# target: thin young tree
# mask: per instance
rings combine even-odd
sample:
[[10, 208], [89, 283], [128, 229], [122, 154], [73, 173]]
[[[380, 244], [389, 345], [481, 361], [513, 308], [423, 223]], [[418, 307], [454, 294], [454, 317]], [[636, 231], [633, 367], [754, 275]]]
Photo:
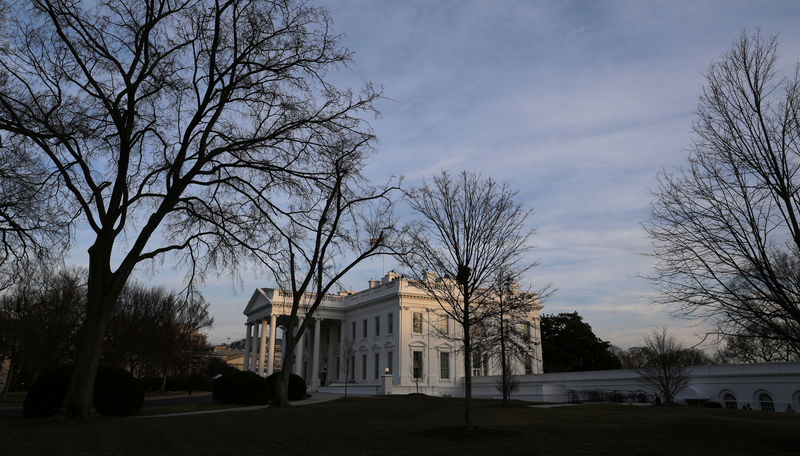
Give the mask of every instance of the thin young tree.
[[60, 413], [88, 418], [96, 415], [92, 402], [94, 379], [106, 326], [117, 299], [134, 269], [143, 262], [161, 261], [168, 253], [187, 267], [191, 282], [211, 271], [235, 271], [239, 263], [271, 260], [269, 219], [288, 194], [305, 190], [304, 182], [318, 179], [318, 148], [338, 139], [344, 134], [368, 134], [369, 128], [360, 116], [369, 110], [378, 95], [369, 85], [357, 94], [337, 88], [328, 81], [330, 71], [350, 61], [351, 54], [332, 31], [330, 16], [324, 10], [299, 0], [101, 0], [97, 1], [35, 0], [12, 3], [2, 27], [7, 40], [0, 49], [0, 135], [39, 158], [68, 202], [65, 208], [93, 233], [88, 258], [86, 320], [75, 371]]
[[786, 75], [779, 70], [777, 56], [778, 42], [776, 37], [765, 37], [758, 32], [742, 32], [725, 55], [710, 66], [699, 102], [693, 149], [687, 166], [661, 175], [649, 221], [645, 226], [652, 240], [656, 266], [651, 278], [661, 291], [656, 301], [673, 307], [677, 315], [711, 322], [716, 327], [711, 331], [723, 336], [746, 331], [764, 339], [783, 340], [800, 347], [800, 172], [800, 63]]
[[515, 200], [516, 193], [505, 184], [499, 184], [490, 178], [483, 178], [478, 174], [464, 171], [455, 176], [443, 171], [429, 182], [408, 192], [409, 204], [418, 217], [410, 224], [403, 248], [406, 253], [397, 257], [408, 268], [408, 275], [416, 279], [416, 284], [429, 293], [448, 316], [458, 323], [464, 355], [465, 391], [464, 413], [466, 431], [473, 431], [471, 404], [472, 390], [472, 341], [474, 316], [477, 310], [491, 301], [491, 284], [500, 271], [521, 268], [531, 247], [528, 243], [534, 232], [528, 225], [531, 212], [523, 209]]
[[649, 335], [644, 338], [644, 365], [636, 369], [644, 383], [655, 388], [664, 399], [665, 403], [674, 403], [676, 395], [687, 387], [691, 378], [689, 358], [686, 354], [686, 350], [680, 342], [664, 328], [660, 330], [655, 330]]
[[[360, 173], [369, 155], [369, 144], [372, 139], [371, 135], [362, 134], [356, 135], [349, 134], [318, 153], [320, 174], [315, 180], [309, 181], [304, 189], [291, 197], [292, 212], [276, 212], [270, 215], [277, 261], [268, 264], [278, 284], [291, 292], [292, 300], [289, 322], [285, 332], [281, 374], [277, 377], [274, 389], [272, 405], [282, 407], [288, 406], [288, 383], [294, 356], [294, 348], [305, 332], [314, 325], [314, 316], [318, 308], [328, 297], [329, 292], [347, 272], [366, 259], [384, 253], [384, 246], [392, 242], [393, 229], [391, 193], [399, 188], [391, 184], [381, 187], [372, 186]], [[303, 319], [298, 325], [298, 317], [302, 309]]]
[[346, 398], [348, 394], [348, 386], [351, 380], [353, 380], [355, 348], [355, 344], [353, 340], [347, 337], [345, 337], [340, 348], [340, 357], [339, 368], [343, 370], [345, 380], [344, 395]]
[[541, 341], [536, 339], [534, 318], [537, 310], [542, 309], [541, 302], [552, 294], [552, 288], [548, 285], [537, 291], [520, 290], [518, 284], [522, 279], [522, 271], [500, 271], [492, 282], [492, 304], [479, 308], [482, 313], [479, 317], [488, 327], [476, 341], [484, 353], [495, 354], [501, 369], [500, 389], [503, 395], [502, 404], [507, 405], [512, 391], [513, 375], [512, 364], [516, 363], [523, 366], [527, 374], [533, 373], [533, 361], [536, 357]]

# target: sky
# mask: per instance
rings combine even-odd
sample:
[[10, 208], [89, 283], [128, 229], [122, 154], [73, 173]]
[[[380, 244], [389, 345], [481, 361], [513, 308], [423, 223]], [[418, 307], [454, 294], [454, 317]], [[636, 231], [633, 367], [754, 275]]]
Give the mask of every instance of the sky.
[[[692, 124], [706, 69], [725, 52], [742, 30], [760, 28], [764, 35], [779, 34], [780, 66], [790, 70], [800, 57], [800, 3], [796, 1], [551, 1], [387, 1], [350, 0], [319, 3], [330, 11], [335, 29], [355, 55], [351, 66], [329, 75], [338, 86], [356, 89], [370, 82], [382, 87], [384, 98], [376, 106], [381, 116], [369, 120], [378, 138], [377, 153], [365, 173], [377, 181], [404, 175], [406, 185], [414, 186], [443, 169], [474, 171], [508, 184], [518, 191], [517, 201], [534, 212], [531, 222], [536, 229], [534, 257], [541, 263], [526, 278], [535, 287], [549, 282], [558, 290], [545, 304], [544, 313], [578, 312], [600, 338], [624, 348], [640, 345], [643, 335], [665, 326], [689, 346], [701, 341], [705, 326], [671, 317], [668, 309], [650, 302], [655, 290], [642, 276], [651, 272], [650, 245], [641, 224], [646, 221], [658, 172], [686, 164], [692, 139]], [[267, 277], [245, 271], [236, 284], [227, 277], [209, 278], [201, 289], [210, 303], [215, 325], [209, 332], [209, 343], [221, 343], [244, 338], [244, 307], [256, 287], [273, 285]], [[346, 277], [342, 286], [356, 290], [367, 288], [367, 281], [398, 265], [389, 258], [367, 260]], [[146, 279], [178, 287], [184, 273], [164, 270]]]

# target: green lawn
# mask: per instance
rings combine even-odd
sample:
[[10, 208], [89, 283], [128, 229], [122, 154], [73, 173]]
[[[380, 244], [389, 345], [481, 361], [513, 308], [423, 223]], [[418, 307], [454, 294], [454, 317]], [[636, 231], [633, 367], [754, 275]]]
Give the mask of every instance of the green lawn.
[[637, 407], [621, 405], [585, 405], [545, 409], [525, 407], [519, 403], [503, 409], [494, 401], [475, 401], [474, 421], [478, 427], [477, 435], [464, 437], [458, 430], [463, 418], [462, 400], [445, 398], [394, 397], [350, 398], [299, 407], [158, 418], [110, 418], [88, 422], [0, 418], [0, 455], [87, 454], [208, 455], [223, 454], [303, 454], [340, 455], [379, 454], [437, 455], [576, 454], [666, 454], [683, 456], [693, 454], [797, 454], [800, 450], [800, 416], [750, 411], [669, 407]]

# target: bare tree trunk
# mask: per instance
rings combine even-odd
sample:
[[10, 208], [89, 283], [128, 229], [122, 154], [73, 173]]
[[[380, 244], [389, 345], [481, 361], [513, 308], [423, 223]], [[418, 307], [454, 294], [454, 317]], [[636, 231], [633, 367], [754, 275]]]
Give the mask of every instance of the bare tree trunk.
[[288, 391], [290, 378], [292, 368], [292, 364], [294, 360], [295, 337], [292, 333], [294, 328], [287, 327], [285, 331], [285, 341], [286, 349], [282, 349], [283, 365], [279, 375], [275, 376], [275, 382], [273, 385], [273, 398], [270, 405], [273, 407], [290, 407]]
[[111, 272], [109, 267], [113, 240], [99, 238], [89, 250], [89, 275], [87, 285], [87, 307], [86, 318], [82, 333], [82, 341], [76, 359], [74, 371], [64, 400], [59, 411], [59, 417], [78, 417], [84, 419], [92, 419], [98, 416], [93, 404], [93, 390], [106, 327], [115, 301], [122, 290], [115, 282], [116, 277]]
[[471, 388], [472, 375], [471, 368], [471, 360], [472, 352], [470, 332], [470, 326], [469, 301], [466, 295], [466, 290], [465, 288], [464, 305], [464, 321], [463, 325], [464, 335], [464, 344], [465, 358], [464, 362], [465, 370], [465, 429], [469, 432], [475, 430], [472, 423], [471, 404], [472, 395]]
[[162, 369], [162, 380], [160, 390], [161, 392], [165, 392], [166, 390], [167, 377], [167, 373], [166, 369]]
[[[8, 374], [7, 372], [6, 380], [3, 387], [0, 391], [0, 400], [4, 400], [7, 394], [10, 389], [11, 384], [14, 379], [13, 371], [14, 363], [13, 359], [9, 359]], [[0, 362], [0, 369], [2, 369], [2, 365], [5, 361], [5, 357]]]
[[502, 393], [502, 405], [505, 406], [508, 404], [509, 396], [508, 372], [506, 348], [506, 337], [503, 326], [503, 314], [501, 310], [500, 317], [500, 334], [501, 356]]

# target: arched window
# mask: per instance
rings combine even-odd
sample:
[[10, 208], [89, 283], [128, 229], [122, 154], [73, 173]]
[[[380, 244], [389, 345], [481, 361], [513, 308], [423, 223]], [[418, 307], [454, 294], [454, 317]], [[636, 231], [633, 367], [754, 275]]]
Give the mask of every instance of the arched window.
[[735, 396], [731, 393], [730, 392], [726, 392], [723, 396], [723, 400], [725, 408], [730, 409], [737, 409], [738, 407], [737, 401]]
[[774, 412], [775, 410], [774, 403], [772, 398], [767, 392], [763, 392], [758, 395], [758, 400], [760, 407], [762, 411]]

